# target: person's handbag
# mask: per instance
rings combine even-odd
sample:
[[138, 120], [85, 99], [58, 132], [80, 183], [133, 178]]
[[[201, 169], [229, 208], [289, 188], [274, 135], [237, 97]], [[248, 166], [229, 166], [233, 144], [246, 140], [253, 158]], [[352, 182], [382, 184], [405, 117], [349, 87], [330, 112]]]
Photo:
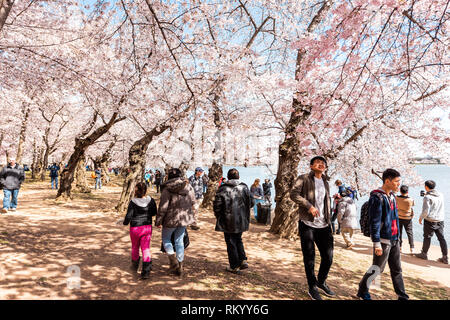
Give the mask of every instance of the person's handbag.
[[91, 178], [94, 179], [96, 179], [96, 175], [93, 171], [91, 174]]
[[[190, 242], [188, 232], [186, 228], [183, 239], [185, 249], [189, 246]], [[171, 240], [173, 246], [175, 249], [175, 245], [174, 234], [176, 233], [172, 233]], [[164, 248], [163, 242], [161, 240], [161, 252], [165, 253], [166, 252]]]

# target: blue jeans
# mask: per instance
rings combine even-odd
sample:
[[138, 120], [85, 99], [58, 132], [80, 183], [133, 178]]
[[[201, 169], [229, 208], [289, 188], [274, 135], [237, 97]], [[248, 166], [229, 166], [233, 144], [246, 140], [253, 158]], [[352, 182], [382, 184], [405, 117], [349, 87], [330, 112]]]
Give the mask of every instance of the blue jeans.
[[100, 190], [102, 186], [101, 178], [96, 178], [95, 181], [95, 189], [97, 189], [97, 186]]
[[162, 240], [164, 248], [167, 254], [175, 254], [174, 249], [171, 240], [172, 233], [174, 233], [175, 246], [176, 256], [178, 261], [181, 262], [184, 260], [184, 244], [183, 240], [186, 227], [182, 227], [170, 228], [163, 227], [162, 232]]
[[[3, 190], [4, 194], [3, 203], [3, 208], [6, 209], [17, 208], [17, 201], [19, 190], [19, 189], [10, 190], [6, 189]], [[11, 198], [12, 195], [12, 200]]]
[[255, 203], [254, 208], [253, 206], [254, 212], [254, 216], [256, 220], [257, 217], [257, 204], [259, 203], [263, 203], [266, 201], [263, 199], [254, 199]]
[[[58, 189], [58, 177], [51, 177], [51, 188], [53, 189]], [[55, 188], [54, 187], [55, 185]]]

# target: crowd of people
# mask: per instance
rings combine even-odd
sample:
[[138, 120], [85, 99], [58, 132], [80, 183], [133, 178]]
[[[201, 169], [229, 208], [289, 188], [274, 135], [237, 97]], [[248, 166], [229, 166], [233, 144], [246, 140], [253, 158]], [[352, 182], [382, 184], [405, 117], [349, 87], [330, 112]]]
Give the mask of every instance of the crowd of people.
[[[358, 216], [355, 201], [358, 193], [353, 188], [344, 186], [342, 182], [337, 180], [338, 193], [331, 197], [326, 171], [327, 163], [325, 157], [317, 156], [310, 160], [311, 171], [298, 177], [292, 187], [290, 193], [291, 200], [297, 204], [299, 220], [298, 226], [309, 295], [314, 300], [322, 300], [321, 293], [331, 297], [337, 295], [328, 285], [326, 281], [333, 262], [334, 240], [333, 235], [338, 232], [332, 228], [333, 219], [338, 222], [340, 232], [349, 250], [355, 246], [353, 237], [354, 231], [358, 229]], [[393, 285], [400, 301], [409, 299], [404, 284], [401, 266], [401, 234], [403, 227], [411, 238], [410, 220], [413, 216], [412, 209], [414, 204], [408, 196], [408, 187], [400, 184], [401, 179], [399, 171], [388, 169], [383, 172], [381, 187], [371, 192], [367, 205], [369, 235], [373, 244], [373, 264], [361, 278], [356, 296], [364, 300], [371, 300], [369, 289], [374, 278], [382, 273], [388, 262]], [[216, 231], [223, 232], [228, 256], [228, 264], [226, 271], [236, 274], [241, 274], [243, 270], [249, 268], [242, 236], [244, 232], [248, 231], [251, 218], [251, 209], [256, 207], [256, 202], [270, 199], [271, 183], [267, 178], [261, 188], [257, 178], [250, 188], [239, 179], [238, 169], [229, 169], [226, 180], [222, 178], [213, 203], [213, 209], [216, 220]], [[163, 228], [163, 245], [168, 256], [170, 272], [180, 275], [183, 271], [184, 247], [183, 239], [187, 226], [196, 223], [196, 212], [203, 192], [201, 178], [203, 171], [199, 167], [189, 179], [183, 178], [179, 169], [171, 169], [167, 180], [161, 187], [161, 200], [156, 214], [157, 218], [155, 226]], [[442, 256], [439, 261], [448, 264], [446, 243], [443, 234], [443, 225], [444, 211], [442, 194], [436, 191], [434, 182], [429, 180], [425, 182], [425, 193], [420, 223], [425, 220], [423, 251], [416, 256], [425, 259], [431, 236], [436, 233], [441, 244]], [[321, 260], [317, 277], [314, 271], [316, 246], [319, 250]], [[413, 248], [413, 242], [410, 238], [410, 247]], [[143, 268], [142, 277], [145, 278], [145, 272]], [[169, 240], [173, 233], [175, 239]], [[255, 217], [258, 211], [253, 211]], [[395, 195], [399, 190], [401, 194]]]
[[[207, 189], [208, 178], [201, 167], [196, 167], [194, 174], [187, 179], [179, 168], [170, 168], [165, 176], [160, 170], [144, 172], [143, 181], [137, 183], [125, 217], [118, 222], [130, 226], [131, 252], [131, 269], [137, 273], [142, 253], [142, 279], [148, 279], [152, 268], [150, 248], [153, 220], [155, 216], [154, 226], [162, 229], [162, 250], [168, 255], [169, 271], [177, 275], [183, 275], [184, 255], [187, 238], [187, 227], [198, 231], [198, 210]], [[337, 295], [325, 282], [333, 263], [334, 235], [341, 233], [348, 250], [355, 246], [353, 234], [359, 228], [356, 204], [357, 193], [354, 188], [345, 186], [339, 179], [334, 182], [339, 191], [334, 195], [330, 195], [329, 178], [326, 174], [328, 166], [325, 157], [317, 156], [310, 160], [310, 172], [297, 177], [290, 191], [290, 198], [298, 207], [298, 227], [309, 296], [315, 300], [322, 300], [320, 292], [330, 296]], [[360, 223], [363, 234], [370, 237], [373, 244], [373, 264], [362, 277], [356, 295], [363, 300], [371, 300], [369, 288], [375, 277], [381, 274], [388, 263], [395, 292], [401, 300], [409, 299], [404, 284], [401, 265], [402, 232], [404, 228], [407, 235], [411, 253], [415, 254], [412, 224], [414, 201], [408, 194], [408, 186], [400, 184], [401, 176], [396, 169], [386, 169], [382, 175], [382, 186], [370, 193], [369, 199], [361, 208]], [[243, 233], [249, 230], [252, 207], [253, 217], [257, 217], [257, 202], [270, 201], [272, 184], [267, 178], [261, 187], [257, 178], [250, 188], [240, 180], [239, 170], [233, 168], [228, 171], [226, 179], [221, 177], [213, 203], [213, 211], [216, 218], [215, 231], [223, 232], [229, 262], [226, 271], [236, 274], [249, 267], [242, 237]], [[422, 251], [414, 256], [426, 260], [432, 236], [436, 233], [443, 255], [438, 261], [448, 264], [447, 244], [444, 235], [444, 199], [442, 193], [436, 190], [436, 183], [431, 180], [426, 180], [423, 203], [419, 223], [425, 225]], [[0, 171], [0, 182], [4, 193], [2, 213], [16, 210], [19, 190], [25, 178], [23, 168], [16, 163], [14, 158], [10, 158], [8, 164]], [[50, 168], [51, 186], [57, 188], [59, 167], [55, 163]], [[146, 192], [151, 183], [155, 185], [160, 196], [159, 206]], [[320, 265], [317, 276], [315, 272], [315, 247], [320, 251]], [[101, 180], [101, 169], [94, 172], [96, 180]], [[337, 220], [338, 228], [334, 226]]]

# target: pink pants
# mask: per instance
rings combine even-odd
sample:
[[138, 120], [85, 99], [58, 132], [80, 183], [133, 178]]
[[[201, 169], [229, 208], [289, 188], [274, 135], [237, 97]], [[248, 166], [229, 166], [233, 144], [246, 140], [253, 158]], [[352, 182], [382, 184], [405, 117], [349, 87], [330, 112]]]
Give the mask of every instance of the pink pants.
[[151, 262], [150, 244], [152, 232], [152, 225], [144, 225], [144, 226], [134, 227], [130, 227], [130, 236], [132, 244], [132, 250], [131, 254], [132, 256], [132, 260], [137, 261], [139, 258], [139, 248], [141, 248], [143, 257], [143, 262]]

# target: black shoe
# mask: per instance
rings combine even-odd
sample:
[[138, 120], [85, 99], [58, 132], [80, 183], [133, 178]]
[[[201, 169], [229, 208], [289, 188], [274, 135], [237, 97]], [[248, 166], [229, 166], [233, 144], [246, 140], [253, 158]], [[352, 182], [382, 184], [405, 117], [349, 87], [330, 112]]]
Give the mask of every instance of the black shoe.
[[199, 230], [200, 228], [200, 227], [196, 225], [192, 225], [189, 227], [193, 230]]
[[328, 287], [326, 283], [322, 283], [324, 284], [317, 284], [317, 287], [321, 289], [326, 295], [332, 297], [330, 296], [334, 296], [336, 295], [335, 292], [334, 292]]
[[421, 259], [428, 260], [427, 256], [428, 255], [423, 252], [420, 253], [415, 255], [416, 257]]
[[361, 299], [362, 300], [372, 300], [370, 295], [371, 294], [367, 292], [365, 293], [359, 293], [358, 291], [357, 297]]
[[243, 260], [239, 268], [240, 270], [247, 269], [249, 266], [246, 260]]
[[131, 262], [131, 270], [135, 272], [137, 272], [139, 267], [140, 257], [139, 257], [137, 261], [136, 261], [132, 259]]
[[441, 262], [445, 264], [449, 264], [448, 261], [448, 256], [443, 256], [443, 257], [438, 259], [439, 262]]
[[313, 300], [323, 300], [320, 295], [316, 286], [315, 286], [311, 288], [310, 288], [308, 292], [308, 294], [312, 299]]
[[225, 270], [228, 272], [239, 275], [243, 274], [242, 273], [239, 269], [239, 267], [237, 267], [233, 269], [232, 268], [228, 266]]
[[148, 262], [143, 262], [142, 265], [141, 279], [145, 280], [150, 278], [150, 271], [152, 268], [152, 261]]

